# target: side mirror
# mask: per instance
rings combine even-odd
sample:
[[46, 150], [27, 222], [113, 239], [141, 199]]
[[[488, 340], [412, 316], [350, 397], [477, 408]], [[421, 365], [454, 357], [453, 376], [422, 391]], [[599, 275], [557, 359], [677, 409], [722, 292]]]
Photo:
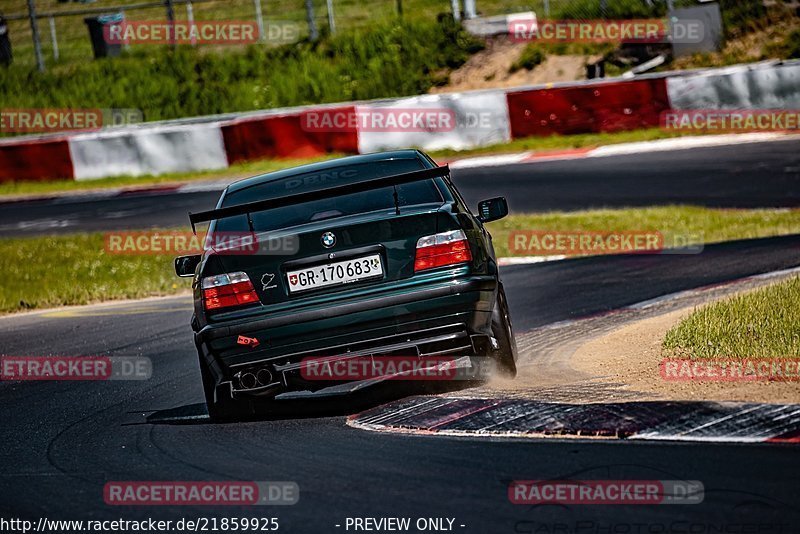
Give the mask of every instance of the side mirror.
[[503, 196], [480, 201], [478, 205], [478, 218], [482, 223], [489, 222], [501, 219], [508, 214], [508, 207], [506, 199]]
[[198, 266], [201, 260], [201, 255], [190, 255], [186, 256], [182, 256], [175, 258], [174, 262], [175, 272], [180, 277], [193, 277]]

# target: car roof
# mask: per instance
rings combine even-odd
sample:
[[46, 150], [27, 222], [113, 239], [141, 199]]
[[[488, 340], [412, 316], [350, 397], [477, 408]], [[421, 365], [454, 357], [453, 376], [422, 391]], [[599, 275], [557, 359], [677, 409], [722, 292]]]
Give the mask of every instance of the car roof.
[[226, 193], [231, 193], [269, 182], [303, 174], [329, 170], [344, 166], [382, 161], [404, 159], [421, 159], [427, 161], [426, 157], [418, 150], [412, 149], [397, 150], [350, 156], [326, 161], [308, 164], [259, 175], [234, 182], [227, 187]]

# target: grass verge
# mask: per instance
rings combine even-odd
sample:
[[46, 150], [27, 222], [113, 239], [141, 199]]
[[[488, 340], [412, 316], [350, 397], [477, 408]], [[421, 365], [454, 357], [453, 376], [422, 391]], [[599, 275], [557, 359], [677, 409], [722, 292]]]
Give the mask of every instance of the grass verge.
[[782, 210], [760, 209], [743, 210], [733, 209], [714, 209], [690, 206], [667, 206], [635, 209], [612, 209], [571, 212], [555, 212], [527, 215], [514, 215], [488, 225], [493, 238], [497, 256], [526, 256], [528, 251], [513, 251], [509, 238], [513, 231], [538, 230], [558, 232], [576, 231], [603, 232], [622, 232], [657, 231], [666, 235], [685, 234], [700, 236], [705, 244], [732, 240], [800, 233], [800, 210]]
[[[438, 14], [451, 12], [451, 2], [424, 0], [374, 0], [367, 3], [362, 0], [337, 0], [333, 3], [336, 29], [340, 33], [350, 33], [400, 21], [397, 10], [398, 3], [403, 7], [402, 20], [412, 23], [424, 23], [436, 20]], [[54, 22], [58, 40], [59, 60], [54, 60], [52, 43], [49, 36], [47, 19], [43, 19], [40, 25], [43, 52], [48, 69], [91, 61], [92, 53], [90, 40], [80, 11], [88, 2], [65, 4], [63, 0], [36, 0], [36, 9], [40, 14], [52, 11], [75, 13], [75, 15], [56, 17]], [[255, 21], [254, 0], [205, 0], [193, 3], [192, 13], [196, 21], [228, 20], [233, 21]], [[269, 0], [262, 3], [265, 24], [296, 24], [297, 38], [304, 39], [308, 36], [305, 3], [297, 0]], [[13, 41], [15, 68], [31, 70], [35, 65], [30, 23], [26, 17], [9, 22], [9, 34]], [[125, 18], [129, 21], [165, 20], [165, 7], [155, 2], [135, 2], [131, 0], [102, 0], [102, 7], [110, 13], [118, 11], [121, 6], [136, 4], [152, 4], [151, 8], [125, 9]], [[494, 15], [532, 9], [540, 12], [547, 0], [527, 0], [521, 9], [519, 0], [479, 0], [481, 15]], [[323, 35], [329, 32], [326, 1], [313, 1], [316, 25]], [[198, 45], [200, 52], [212, 52], [234, 56], [242, 50], [242, 45]], [[0, 6], [5, 15], [28, 12], [26, 0], [3, 0]], [[187, 21], [187, 10], [176, 2], [174, 11], [176, 20]], [[165, 45], [132, 44], [130, 48], [153, 52]], [[262, 47], [274, 47], [275, 39], [273, 35]]]
[[[236, 164], [224, 170], [202, 171], [133, 177], [127, 176], [82, 181], [64, 180], [42, 182], [30, 181], [6, 182], [0, 183], [0, 196], [36, 195], [63, 192], [120, 187], [145, 187], [151, 185], [171, 183], [184, 183], [197, 180], [226, 179], [233, 180], [313, 162], [343, 156], [343, 154], [329, 154], [321, 157], [306, 159], [266, 159]], [[581, 134], [565, 136], [533, 137], [463, 151], [449, 150], [430, 151], [431, 156], [440, 161], [477, 155], [510, 153], [531, 150], [549, 150], [596, 147], [605, 145], [680, 137], [686, 134], [682, 132], [653, 128], [625, 132]]]
[[0, 100], [5, 108], [58, 108], [77, 103], [83, 108], [131, 108], [141, 110], [146, 120], [151, 121], [242, 111], [422, 94], [432, 86], [446, 82], [446, 72], [458, 67], [483, 46], [482, 42], [469, 35], [460, 26], [445, 18], [441, 21], [389, 21], [321, 38], [313, 43], [305, 41], [276, 47], [253, 45], [242, 51], [222, 53], [204, 52], [188, 45], [180, 46], [173, 52], [168, 46], [144, 49], [99, 61], [80, 61], [38, 72], [12, 65], [0, 78]]
[[662, 347], [680, 357], [715, 358], [787, 358], [800, 356], [800, 309], [797, 304], [800, 300], [800, 276], [789, 280], [745, 294], [732, 297], [697, 310], [667, 332]]
[[[0, 314], [65, 305], [75, 305], [110, 300], [174, 294], [190, 289], [190, 281], [174, 276], [171, 255], [135, 256], [106, 254], [103, 233], [47, 237], [0, 239]], [[743, 238], [761, 237], [800, 232], [800, 210], [724, 210], [690, 207], [666, 207], [641, 209], [597, 210], [569, 213], [556, 212], [532, 215], [514, 215], [490, 225], [498, 255], [509, 256], [508, 236], [511, 231], [532, 229], [572, 231], [589, 230], [616, 230], [647, 229], [692, 231], [705, 234], [707, 241], [719, 241]], [[792, 313], [797, 326], [797, 312]]]
[[126, 299], [172, 294], [189, 289], [190, 283], [175, 276], [171, 256], [128, 256], [110, 255], [105, 252], [103, 233], [66, 236], [4, 239], [0, 241], [0, 312], [9, 312], [66, 305], [77, 305], [107, 300]]

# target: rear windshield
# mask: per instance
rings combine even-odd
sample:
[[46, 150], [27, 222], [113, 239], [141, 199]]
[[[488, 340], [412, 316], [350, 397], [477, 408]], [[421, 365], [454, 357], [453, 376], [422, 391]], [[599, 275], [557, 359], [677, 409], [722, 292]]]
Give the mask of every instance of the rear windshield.
[[[222, 206], [227, 207], [290, 194], [318, 190], [380, 177], [425, 169], [421, 161], [414, 159], [404, 159], [360, 164], [324, 171], [297, 175], [226, 194]], [[317, 221], [394, 208], [394, 188], [388, 187], [251, 213], [255, 231], [265, 231], [291, 227]], [[397, 185], [398, 202], [400, 206], [440, 203], [444, 201], [433, 179]], [[218, 220], [215, 225], [216, 231], [248, 231], [247, 216], [241, 215]]]

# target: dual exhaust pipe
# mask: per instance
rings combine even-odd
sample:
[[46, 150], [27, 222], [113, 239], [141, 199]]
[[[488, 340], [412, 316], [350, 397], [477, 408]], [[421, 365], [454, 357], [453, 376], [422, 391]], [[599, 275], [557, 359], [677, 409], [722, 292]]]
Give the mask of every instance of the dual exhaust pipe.
[[273, 376], [271, 371], [266, 368], [261, 368], [254, 372], [250, 371], [242, 372], [237, 374], [239, 389], [244, 390], [249, 390], [267, 386], [273, 382]]

